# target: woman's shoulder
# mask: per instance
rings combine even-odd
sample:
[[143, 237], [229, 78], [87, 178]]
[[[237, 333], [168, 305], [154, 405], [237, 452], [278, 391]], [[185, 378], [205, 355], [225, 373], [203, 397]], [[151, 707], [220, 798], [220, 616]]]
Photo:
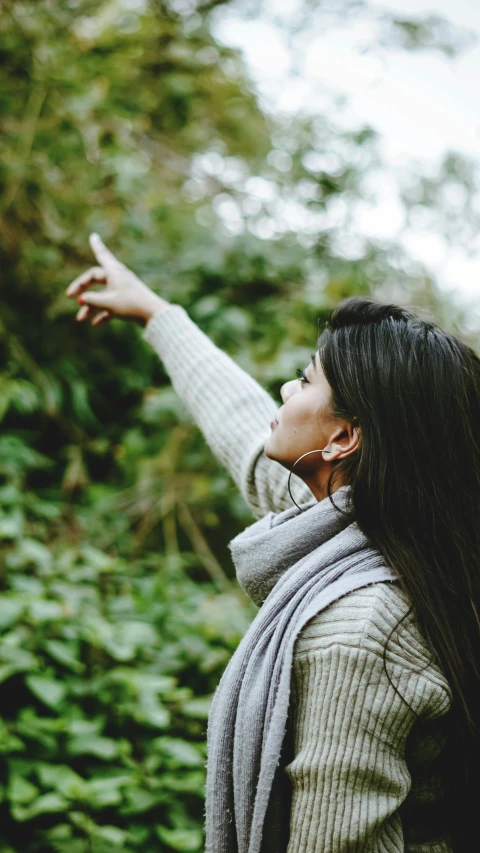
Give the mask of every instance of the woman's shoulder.
[[[372, 647], [373, 652], [377, 650], [378, 641], [385, 640], [393, 626], [408, 612], [410, 604], [408, 597], [397, 582], [379, 582], [360, 588], [342, 596], [312, 618], [299, 634], [296, 643], [296, 653], [309, 651], [316, 647], [338, 644], [365, 648]], [[406, 628], [406, 618], [402, 625]]]
[[397, 664], [403, 669], [408, 669], [415, 673], [421, 670], [424, 677], [436, 683], [438, 688], [450, 691], [449, 685], [441, 671], [432, 660], [432, 653], [420, 630], [411, 606], [410, 598], [397, 581], [375, 583], [351, 592], [341, 597], [311, 619], [298, 635], [294, 649], [294, 661], [303, 658], [313, 652], [322, 652], [333, 646], [340, 646], [369, 652], [383, 658], [386, 646], [385, 656], [389, 671]]

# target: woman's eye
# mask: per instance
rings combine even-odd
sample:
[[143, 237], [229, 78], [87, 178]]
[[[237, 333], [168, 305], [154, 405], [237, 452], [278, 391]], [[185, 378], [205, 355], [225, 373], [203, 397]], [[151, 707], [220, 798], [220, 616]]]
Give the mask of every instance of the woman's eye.
[[303, 383], [308, 383], [309, 381], [307, 378], [303, 369], [298, 368], [296, 371], [296, 375], [299, 380]]

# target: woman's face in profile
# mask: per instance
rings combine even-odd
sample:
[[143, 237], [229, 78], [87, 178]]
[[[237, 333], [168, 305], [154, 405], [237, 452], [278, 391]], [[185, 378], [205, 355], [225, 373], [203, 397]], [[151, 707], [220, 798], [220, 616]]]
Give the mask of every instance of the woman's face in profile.
[[[265, 445], [265, 454], [289, 468], [300, 456], [308, 451], [325, 447], [330, 437], [333, 421], [329, 413], [329, 405], [331, 397], [331, 390], [322, 370], [317, 352], [308, 365], [302, 372], [302, 377], [285, 382], [280, 391], [283, 404], [276, 414], [276, 420], [271, 423], [271, 433]], [[319, 454], [316, 460], [310, 463], [317, 468], [321, 458]]]
[[[331, 413], [331, 388], [324, 374], [317, 351], [308, 365], [302, 372], [302, 376], [287, 382], [281, 387], [281, 396], [283, 404], [276, 413], [275, 419], [271, 424], [271, 431], [264, 446], [264, 452], [267, 457], [279, 462], [290, 471], [297, 459], [308, 452], [328, 448], [326, 453], [313, 453], [305, 458], [295, 467], [295, 474], [299, 474], [317, 497], [322, 497], [325, 490], [325, 484], [332, 469], [332, 461], [343, 458], [358, 447], [358, 431], [347, 421], [340, 421]], [[343, 484], [338, 482], [337, 487]]]

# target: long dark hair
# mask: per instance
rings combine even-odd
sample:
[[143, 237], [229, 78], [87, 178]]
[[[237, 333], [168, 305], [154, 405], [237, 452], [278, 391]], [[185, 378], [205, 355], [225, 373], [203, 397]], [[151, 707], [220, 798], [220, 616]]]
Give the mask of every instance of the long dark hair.
[[447, 771], [449, 790], [445, 805], [449, 813], [450, 842], [455, 853], [466, 853], [478, 839], [478, 804], [480, 686], [480, 360], [474, 350], [459, 339], [408, 309], [362, 297], [351, 297], [338, 302], [318, 339], [319, 360], [332, 391], [331, 414], [358, 424], [361, 436], [358, 452], [336, 462], [328, 484], [328, 496], [337, 477], [351, 486], [351, 502], [356, 522], [388, 564], [396, 570], [422, 634], [453, 692], [453, 701], [447, 713], [452, 723]]

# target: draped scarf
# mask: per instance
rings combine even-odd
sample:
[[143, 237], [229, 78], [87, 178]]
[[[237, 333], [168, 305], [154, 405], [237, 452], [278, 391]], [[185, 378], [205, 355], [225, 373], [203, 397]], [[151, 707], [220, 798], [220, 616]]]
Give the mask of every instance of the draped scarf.
[[318, 502], [314, 500], [280, 513], [271, 512], [235, 537], [229, 544], [238, 581], [246, 593], [260, 608], [228, 664], [214, 694], [209, 714], [207, 732], [207, 772], [205, 814], [206, 853], [261, 853], [262, 841], [269, 853], [281, 853], [279, 832], [274, 818], [281, 810], [280, 758], [286, 731], [290, 693], [290, 680], [295, 640], [306, 623], [334, 601], [352, 591], [374, 583], [398, 580], [397, 576], [367, 539], [354, 520], [351, 504], [350, 486], [343, 486], [333, 493], [334, 507], [328, 497]]

